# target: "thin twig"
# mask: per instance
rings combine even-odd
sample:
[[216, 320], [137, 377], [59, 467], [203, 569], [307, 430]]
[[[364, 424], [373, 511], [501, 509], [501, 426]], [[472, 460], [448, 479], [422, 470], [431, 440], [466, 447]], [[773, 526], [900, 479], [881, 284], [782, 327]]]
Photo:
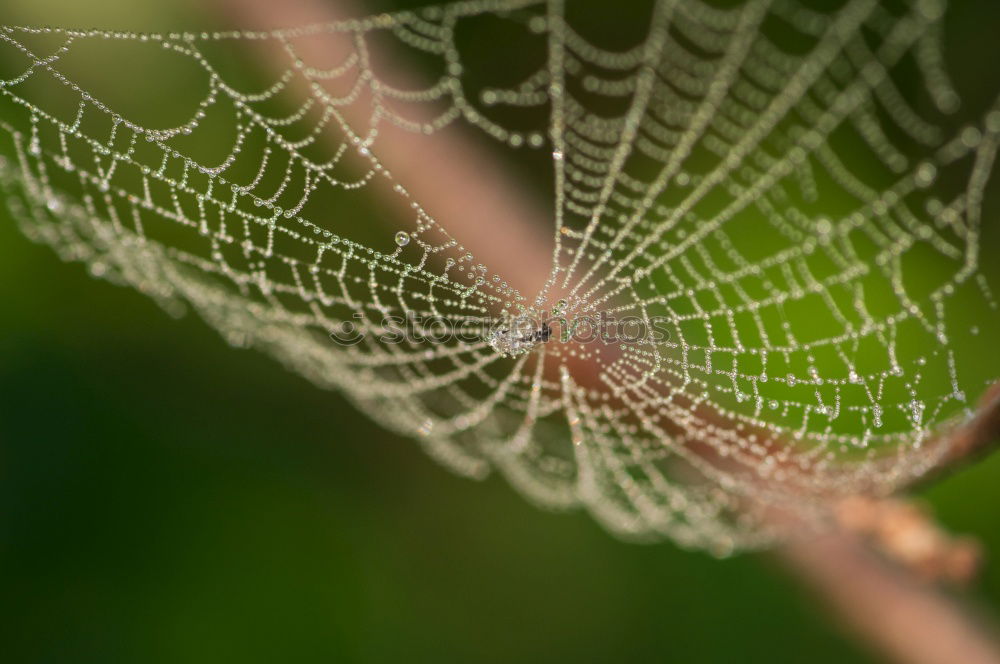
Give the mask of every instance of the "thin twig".
[[991, 452], [1000, 444], [1000, 381], [989, 388], [980, 401], [976, 414], [966, 423], [945, 434], [941, 442], [947, 446], [947, 454], [939, 465], [938, 472], [932, 474], [935, 478], [940, 474], [955, 471]]
[[974, 615], [969, 608], [942, 593], [940, 589], [916, 579], [906, 570], [878, 558], [860, 538], [850, 533], [839, 531], [820, 536], [792, 539], [776, 552], [831, 609], [845, 628], [899, 664], [997, 664], [1000, 660], [996, 630], [984, 617]]

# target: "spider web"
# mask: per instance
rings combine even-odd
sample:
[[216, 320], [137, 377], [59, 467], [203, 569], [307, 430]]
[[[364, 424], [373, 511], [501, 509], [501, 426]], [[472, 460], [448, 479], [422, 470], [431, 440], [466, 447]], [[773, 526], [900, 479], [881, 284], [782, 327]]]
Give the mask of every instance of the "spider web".
[[[951, 120], [960, 107], [941, 52], [943, 4], [851, 0], [829, 10], [795, 0], [753, 1], [732, 6], [694, 0], [654, 2], [629, 44], [609, 44], [562, 2], [475, 1], [285, 30], [158, 34], [19, 27], [0, 28], [4, 71], [0, 85], [1, 178], [8, 204], [27, 235], [90, 267], [91, 274], [134, 287], [175, 312], [190, 305], [235, 345], [262, 348], [316, 384], [341, 391], [385, 426], [418, 439], [431, 454], [462, 474], [479, 477], [493, 468], [543, 506], [584, 506], [614, 533], [632, 538], [666, 538], [721, 554], [767, 542], [780, 532], [775, 509], [822, 520], [831, 496], [895, 491], [930, 472], [949, 451], [935, 436], [957, 422], [997, 373], [975, 341], [997, 334], [997, 311], [981, 264], [982, 204], [1000, 135], [1000, 110], [991, 107], [967, 125]], [[432, 138], [457, 126], [501, 152], [541, 164], [550, 192], [551, 271], [538, 292], [520, 292], [510, 265], [487, 266], [457, 240], [464, 221], [434, 218], [407, 181], [383, 163], [388, 127]], [[107, 48], [160, 50], [193, 72], [185, 85], [205, 92], [181, 123], [142, 122], [92, 91], [73, 60], [95, 44]], [[552, 311], [567, 319], [606, 312], [666, 330], [664, 338], [605, 344], [565, 343], [537, 332], [511, 339], [494, 322]], [[475, 338], [386, 341], [384, 320], [391, 317], [467, 327]], [[379, 48], [412, 54], [433, 77], [427, 85], [403, 85], [372, 63]], [[269, 45], [267, 84], [255, 86], [226, 71], [227, 56]], [[478, 28], [503, 36], [489, 45], [501, 67], [483, 72], [466, 35]], [[349, 45], [336, 64], [309, 62], [309, 42]], [[371, 199], [395, 199], [408, 213], [378, 227]], [[355, 344], [334, 344], [329, 334], [350, 322], [362, 338]]]

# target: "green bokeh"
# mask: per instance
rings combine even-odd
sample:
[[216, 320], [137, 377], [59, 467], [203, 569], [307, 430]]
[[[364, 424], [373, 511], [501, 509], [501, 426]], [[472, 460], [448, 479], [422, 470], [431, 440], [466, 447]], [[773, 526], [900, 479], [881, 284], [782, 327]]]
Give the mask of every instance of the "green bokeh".
[[[769, 556], [758, 554], [720, 561], [667, 544], [638, 546], [615, 541], [583, 514], [551, 514], [535, 509], [496, 478], [479, 484], [455, 477], [423, 455], [412, 442], [390, 435], [356, 413], [336, 394], [320, 391], [257, 352], [233, 350], [195, 316], [173, 320], [142, 295], [87, 278], [84, 266], [60, 263], [48, 249], [29, 243], [0, 210], [0, 661], [21, 663], [374, 662], [651, 662], [870, 662], [827, 619], [820, 603]], [[947, 526], [979, 536], [988, 550], [1000, 551], [1000, 459], [993, 458], [932, 488], [927, 496]], [[1000, 607], [1000, 570], [990, 564], [972, 592], [977, 601]]]
[[411, 442], [390, 435], [356, 413], [336, 394], [321, 392], [257, 352], [232, 350], [196, 317], [172, 320], [142, 295], [89, 279], [83, 266], [59, 263], [48, 249], [29, 244], [5, 217], [0, 224], [0, 302], [0, 607], [0, 637], [6, 662], [196, 662], [693, 661], [846, 662], [859, 657], [824, 620], [820, 607], [765, 556], [747, 556], [721, 562], [668, 544], [641, 546], [614, 541], [584, 514], [550, 514], [532, 507], [497, 478], [481, 483], [457, 478], [431, 461]]

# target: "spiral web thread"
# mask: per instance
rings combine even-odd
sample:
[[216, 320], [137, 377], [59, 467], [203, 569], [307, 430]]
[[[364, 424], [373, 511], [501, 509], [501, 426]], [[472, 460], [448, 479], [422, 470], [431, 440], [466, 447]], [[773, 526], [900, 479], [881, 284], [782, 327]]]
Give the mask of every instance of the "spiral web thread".
[[[0, 28], [4, 60], [21, 63], [0, 84], [1, 179], [23, 232], [105, 278], [135, 287], [173, 309], [189, 304], [235, 345], [261, 347], [319, 385], [340, 390], [386, 426], [419, 439], [430, 453], [461, 473], [476, 476], [497, 468], [528, 496], [551, 507], [586, 506], [609, 530], [634, 538], [664, 537], [720, 553], [767, 542], [777, 530], [767, 514], [776, 504], [810, 513], [832, 495], [890, 491], [924, 475], [947, 450], [927, 443], [936, 432], [968, 414], [984, 379], [961, 382], [961, 335], [986, 335], [998, 316], [980, 266], [981, 208], [1000, 133], [1000, 111], [988, 108], [979, 121], [946, 132], [941, 125], [959, 106], [940, 51], [942, 5], [922, 0], [909, 6], [854, 0], [824, 12], [792, 0], [752, 1], [728, 8], [694, 0], [656, 2], [633, 47], [607, 51], [582, 34], [562, 3], [475, 1], [275, 32], [143, 34], [9, 27]], [[543, 155], [553, 178], [553, 271], [540, 294], [520, 294], [458, 243], [379, 159], [381, 128], [389, 124], [429, 136], [456, 124], [490, 137], [496, 148]], [[146, 127], [121, 115], [60, 69], [81, 45], [96, 41], [158, 47], [199, 67], [208, 93], [179, 127]], [[526, 343], [523, 353], [500, 353], [486, 323], [497, 313], [515, 315], [555, 306], [572, 315], [601, 312], [667, 321], [668, 339], [621, 343], [614, 354], [552, 341]], [[457, 38], [465, 25], [486, 19], [513, 35], [497, 52], [537, 45], [538, 62], [513, 85], [470, 87]], [[228, 81], [206, 53], [250, 42], [274, 42], [287, 59], [267, 64], [280, 74], [266, 88], [247, 91]], [[439, 64], [440, 78], [421, 90], [395, 88], [368, 64], [375, 37], [391, 39]], [[384, 316], [409, 314], [480, 326], [478, 341], [384, 343], [378, 336]], [[410, 216], [371, 239], [353, 240], [351, 205], [377, 183], [409, 205]], [[331, 70], [301, 60], [297, 44], [330, 35], [352, 40], [353, 54]], [[213, 162], [193, 157], [186, 146], [221, 120], [233, 133], [228, 155]], [[346, 321], [358, 322], [365, 339], [354, 345], [337, 345], [327, 335]], [[952, 301], [972, 301], [978, 327], [953, 323]], [[70, 97], [69, 114], [49, 108], [53, 88]], [[587, 381], [573, 369], [582, 360], [598, 366], [598, 379]], [[363, 108], [367, 127], [345, 120], [347, 108]], [[433, 108], [412, 121], [400, 106]], [[330, 82], [348, 83], [345, 95], [326, 94]], [[508, 110], [521, 113], [518, 127], [505, 126]], [[325, 194], [337, 205], [309, 206]]]

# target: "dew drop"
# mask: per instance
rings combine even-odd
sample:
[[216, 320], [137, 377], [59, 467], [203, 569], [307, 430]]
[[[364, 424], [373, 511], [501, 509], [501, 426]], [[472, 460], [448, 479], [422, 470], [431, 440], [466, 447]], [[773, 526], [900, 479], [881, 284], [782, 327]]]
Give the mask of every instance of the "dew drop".
[[918, 187], [927, 187], [933, 183], [937, 175], [937, 169], [935, 165], [929, 162], [924, 162], [918, 166], [915, 175], [915, 181]]
[[399, 247], [403, 247], [409, 244], [411, 238], [408, 232], [400, 231], [395, 234], [395, 242]]
[[876, 428], [881, 428], [883, 424], [882, 417], [882, 410], [881, 406], [877, 405], [873, 405], [871, 408], [871, 412], [873, 417], [873, 426]]

